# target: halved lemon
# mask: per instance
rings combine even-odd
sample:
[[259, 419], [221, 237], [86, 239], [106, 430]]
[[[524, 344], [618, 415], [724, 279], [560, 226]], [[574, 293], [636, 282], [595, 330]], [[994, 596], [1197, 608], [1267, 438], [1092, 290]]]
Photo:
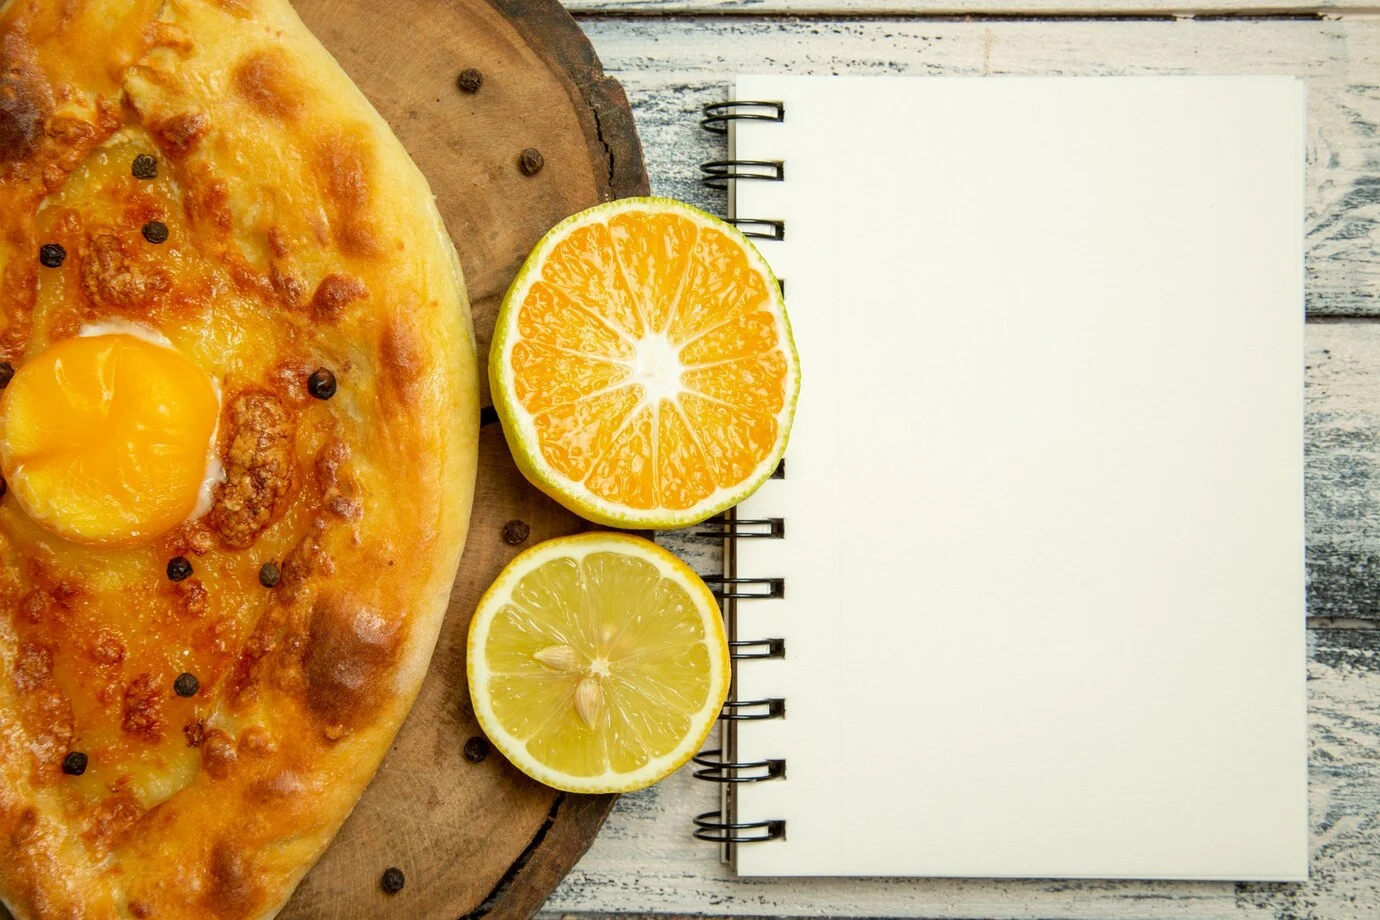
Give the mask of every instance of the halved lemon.
[[730, 670], [729, 652], [717, 601], [697, 575], [675, 556], [645, 540], [621, 534], [591, 533], [545, 541], [515, 557], [483, 596], [471, 624], [468, 642], [468, 678], [474, 712], [485, 734], [513, 764], [537, 781], [571, 792], [625, 792], [649, 786], [678, 768], [698, 750], [715, 721], [727, 694]]
[[799, 387], [798, 361], [779, 284], [754, 246], [734, 227], [683, 203], [663, 198], [630, 198], [590, 208], [558, 224], [536, 245], [500, 307], [490, 358], [491, 391], [511, 450], [528, 480], [579, 515], [607, 526], [669, 528], [697, 523], [744, 499], [772, 474], [785, 450]]

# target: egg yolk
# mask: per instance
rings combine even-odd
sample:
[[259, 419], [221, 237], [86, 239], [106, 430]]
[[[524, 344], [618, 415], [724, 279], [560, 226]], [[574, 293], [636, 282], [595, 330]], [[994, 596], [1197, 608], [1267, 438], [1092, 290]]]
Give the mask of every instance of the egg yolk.
[[219, 393], [208, 375], [176, 350], [126, 333], [74, 337], [55, 344], [21, 364], [0, 399], [0, 463], [11, 493], [25, 513], [51, 531], [77, 542], [111, 546], [132, 545], [157, 536], [185, 521], [196, 510], [207, 478], [208, 460], [219, 413]]

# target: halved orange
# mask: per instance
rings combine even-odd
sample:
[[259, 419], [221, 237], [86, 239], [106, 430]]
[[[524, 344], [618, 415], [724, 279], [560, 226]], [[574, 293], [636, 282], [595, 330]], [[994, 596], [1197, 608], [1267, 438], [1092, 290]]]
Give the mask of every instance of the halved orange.
[[532, 251], [500, 308], [490, 355], [490, 389], [518, 466], [535, 485], [584, 518], [610, 526], [668, 528], [697, 523], [744, 499], [771, 475], [785, 450], [799, 387], [798, 361], [779, 284], [756, 248], [733, 226], [676, 200], [645, 197], [607, 203], [572, 216], [552, 229]]

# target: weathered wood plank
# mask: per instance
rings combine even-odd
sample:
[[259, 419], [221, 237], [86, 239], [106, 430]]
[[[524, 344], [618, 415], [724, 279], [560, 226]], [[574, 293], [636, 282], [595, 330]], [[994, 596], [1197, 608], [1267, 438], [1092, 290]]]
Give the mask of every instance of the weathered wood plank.
[[1314, 616], [1380, 619], [1380, 324], [1372, 322], [1310, 323], [1307, 336], [1305, 485], [1309, 613]]
[[1332, 15], [1373, 10], [1376, 6], [1367, 0], [1175, 0], [566, 0], [566, 7], [576, 14], [754, 15], [875, 16], [1091, 16], [1294, 15]]
[[698, 162], [723, 156], [722, 141], [698, 129], [699, 106], [724, 99], [733, 73], [752, 72], [980, 75], [1028, 74], [1069, 75], [1230, 73], [1300, 75], [1308, 84], [1308, 161], [1305, 236], [1310, 314], [1380, 315], [1380, 53], [1380, 21], [990, 22], [867, 19], [591, 18], [582, 23], [609, 71], [617, 74], [631, 98], [657, 192], [721, 208], [722, 201], [700, 188]]
[[1092, 920], [1130, 920], [1134, 918], [1270, 918], [1274, 920], [1374, 917], [1380, 910], [1380, 746], [1380, 630], [1321, 630], [1310, 633], [1309, 688], [1310, 712], [1310, 816], [1313, 857], [1311, 881], [1297, 885], [1210, 883], [1011, 881], [936, 879], [840, 880], [818, 879], [739, 879], [718, 863], [715, 848], [690, 838], [690, 816], [716, 807], [716, 789], [682, 771], [653, 789], [623, 797], [592, 848], [545, 905], [549, 915], [572, 911], [732, 915], [834, 916], [919, 916], [937, 918], [1088, 918]]

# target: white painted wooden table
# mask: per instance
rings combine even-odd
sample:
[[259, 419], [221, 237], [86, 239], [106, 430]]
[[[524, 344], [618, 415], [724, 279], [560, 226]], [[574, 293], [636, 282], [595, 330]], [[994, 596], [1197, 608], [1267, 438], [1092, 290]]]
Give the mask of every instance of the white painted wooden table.
[[[722, 194], [700, 187], [698, 163], [723, 156], [722, 142], [697, 128], [700, 105], [724, 99], [731, 74], [742, 72], [959, 74], [1294, 74], [1308, 84], [1308, 163], [1306, 228], [1308, 330], [1306, 448], [1309, 599], [1311, 881], [1300, 885], [1192, 883], [929, 880], [739, 880], [718, 863], [715, 847], [691, 839], [690, 816], [716, 807], [718, 790], [681, 772], [651, 790], [623, 797], [592, 849], [547, 902], [547, 913], [648, 913], [813, 916], [827, 915], [992, 918], [1380, 918], [1380, 9], [1359, 0], [1337, 0], [1306, 8], [1285, 0], [743, 0], [567, 0], [609, 70], [622, 81], [635, 108], [654, 191], [722, 212]], [[717, 544], [672, 535], [664, 540], [705, 573], [719, 571]]]

